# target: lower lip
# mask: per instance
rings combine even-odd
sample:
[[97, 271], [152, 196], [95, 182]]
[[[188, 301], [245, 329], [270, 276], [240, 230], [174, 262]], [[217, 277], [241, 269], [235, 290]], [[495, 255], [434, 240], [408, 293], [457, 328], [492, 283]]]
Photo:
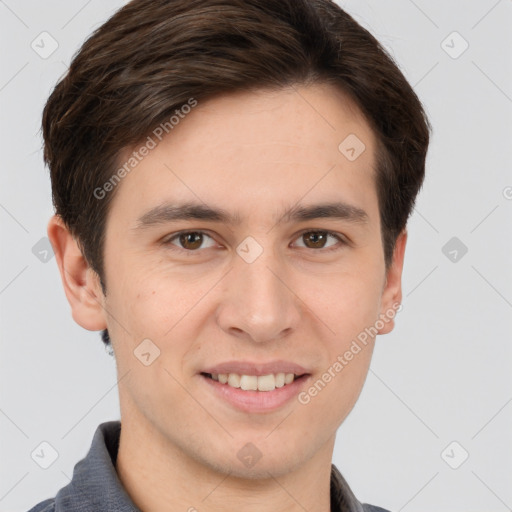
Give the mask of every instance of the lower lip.
[[236, 408], [242, 411], [252, 413], [260, 413], [271, 412], [278, 409], [298, 395], [301, 390], [309, 379], [311, 375], [304, 375], [296, 379], [291, 383], [271, 391], [246, 391], [223, 384], [204, 375], [200, 374], [200, 376], [215, 393]]

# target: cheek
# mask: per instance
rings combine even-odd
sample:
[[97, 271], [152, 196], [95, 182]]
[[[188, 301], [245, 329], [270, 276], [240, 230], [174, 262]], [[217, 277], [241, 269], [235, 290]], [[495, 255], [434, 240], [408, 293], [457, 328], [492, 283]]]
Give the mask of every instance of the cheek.
[[147, 265], [145, 269], [139, 268], [136, 263], [131, 266], [127, 262], [123, 271], [119, 272], [117, 281], [112, 286], [113, 293], [108, 298], [108, 304], [114, 316], [118, 315], [118, 321], [124, 325], [132, 338], [139, 339], [147, 338], [154, 339], [155, 343], [165, 343], [178, 332], [188, 328], [195, 323], [181, 321], [200, 310], [201, 300], [213, 286], [219, 277], [214, 275], [200, 277], [187, 273], [165, 270], [163, 272], [159, 264]]
[[311, 432], [329, 433], [340, 426], [352, 410], [360, 395], [367, 375], [373, 349], [373, 342], [365, 345], [360, 344], [361, 349], [357, 354], [353, 354], [349, 362], [344, 358], [345, 350], [334, 351], [324, 372], [316, 376], [309, 386], [299, 395], [300, 406], [308, 418], [307, 423]]
[[362, 330], [375, 322], [378, 318], [381, 294], [382, 282], [377, 271], [373, 273], [367, 269], [363, 272], [342, 272], [334, 274], [322, 279], [321, 283], [313, 278], [309, 278], [309, 285], [303, 288], [308, 306], [327, 326], [339, 343], [357, 335]]

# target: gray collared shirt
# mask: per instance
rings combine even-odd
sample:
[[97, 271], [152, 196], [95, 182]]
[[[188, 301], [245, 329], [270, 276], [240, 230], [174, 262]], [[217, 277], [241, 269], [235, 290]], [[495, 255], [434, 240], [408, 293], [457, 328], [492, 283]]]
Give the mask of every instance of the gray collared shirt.
[[[96, 430], [87, 456], [75, 465], [71, 482], [60, 490], [54, 498], [46, 499], [35, 506], [28, 512], [142, 512], [135, 505], [127, 493], [118, 477], [115, 467], [119, 445], [121, 426], [121, 421], [111, 421], [100, 424]], [[361, 504], [356, 498], [343, 477], [336, 467], [332, 464], [331, 475], [331, 512], [390, 512], [381, 508], [366, 504]]]

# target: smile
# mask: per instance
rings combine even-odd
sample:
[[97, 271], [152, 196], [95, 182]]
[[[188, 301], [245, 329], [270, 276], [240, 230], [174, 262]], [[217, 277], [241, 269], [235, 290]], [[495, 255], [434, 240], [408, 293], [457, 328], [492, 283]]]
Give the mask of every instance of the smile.
[[280, 373], [257, 376], [255, 375], [242, 375], [235, 373], [222, 373], [218, 374], [202, 373], [207, 377], [233, 388], [237, 388], [246, 391], [259, 391], [266, 392], [273, 391], [277, 388], [281, 388], [291, 383], [300, 376], [293, 373]]
[[211, 373], [201, 372], [200, 376], [207, 389], [214, 397], [242, 412], [249, 413], [270, 413], [281, 408], [286, 404], [291, 403], [304, 388], [312, 377], [310, 373], [299, 374], [279, 372], [275, 374], [252, 375], [232, 373]]

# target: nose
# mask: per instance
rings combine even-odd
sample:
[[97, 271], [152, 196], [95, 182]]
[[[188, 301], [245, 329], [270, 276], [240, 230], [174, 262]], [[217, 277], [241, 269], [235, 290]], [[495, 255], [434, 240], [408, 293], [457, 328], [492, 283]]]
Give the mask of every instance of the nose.
[[290, 275], [270, 251], [264, 251], [254, 262], [248, 263], [235, 254], [232, 269], [226, 277], [221, 300], [217, 310], [217, 322], [222, 329], [229, 334], [255, 342], [260, 343], [276, 340], [289, 334], [295, 330], [301, 318], [301, 301], [293, 291], [293, 287], [290, 283]]

